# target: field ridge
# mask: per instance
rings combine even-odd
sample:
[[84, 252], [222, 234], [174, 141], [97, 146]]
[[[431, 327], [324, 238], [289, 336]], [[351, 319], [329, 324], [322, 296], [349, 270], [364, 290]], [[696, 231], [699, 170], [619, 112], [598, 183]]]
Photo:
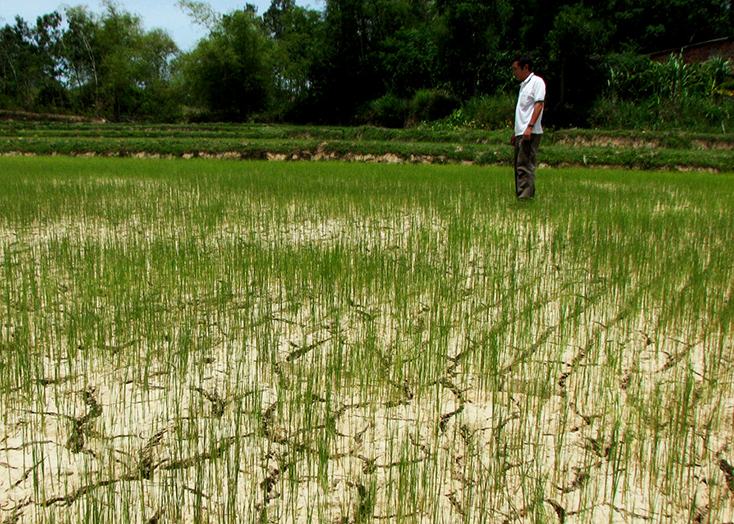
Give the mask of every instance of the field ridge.
[[[503, 165], [512, 165], [513, 152], [508, 139], [508, 130], [489, 131], [472, 129], [450, 130], [376, 128], [367, 126], [344, 128], [338, 127], [240, 124], [156, 125], [60, 122], [0, 122], [0, 155], [41, 155], [200, 158], [218, 158], [242, 160], [313, 161], [335, 160], [358, 162]], [[581, 166], [665, 170], [702, 170], [716, 172], [734, 171], [734, 141], [728, 134], [691, 134], [679, 132], [654, 132], [563, 130], [546, 132], [539, 159], [545, 167]]]

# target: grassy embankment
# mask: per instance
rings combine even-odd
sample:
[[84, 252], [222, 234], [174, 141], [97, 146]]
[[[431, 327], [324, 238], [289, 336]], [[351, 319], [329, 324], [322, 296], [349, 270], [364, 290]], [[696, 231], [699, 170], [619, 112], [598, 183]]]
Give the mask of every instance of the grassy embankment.
[[734, 305], [732, 175], [576, 169], [550, 171], [540, 179], [539, 198], [529, 205], [515, 202], [506, 168], [290, 162], [286, 163], [42, 157], [0, 159], [0, 360], [0, 521], [25, 523], [242, 522], [633, 522], [726, 522], [734, 520]]
[[[201, 156], [220, 156], [245, 159], [337, 159], [365, 161], [442, 163], [467, 162], [489, 165], [509, 165], [512, 159], [512, 151], [508, 144], [508, 131], [437, 131], [417, 129], [339, 128], [251, 125], [214, 125], [158, 126], [64, 123], [5, 122], [0, 124], [0, 153], [9, 154], [16, 153], [76, 155], [89, 154], [123, 156], [141, 155], [182, 157]], [[541, 162], [550, 166], [607, 166], [649, 169], [701, 169], [719, 171], [734, 171], [734, 142], [729, 134], [688, 134], [673, 132], [620, 132], [577, 130], [547, 132], [542, 148]]]

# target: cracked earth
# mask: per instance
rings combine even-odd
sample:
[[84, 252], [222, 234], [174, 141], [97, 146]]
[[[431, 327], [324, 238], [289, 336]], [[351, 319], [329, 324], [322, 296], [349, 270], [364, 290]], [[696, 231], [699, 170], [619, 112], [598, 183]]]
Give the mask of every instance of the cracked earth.
[[[25, 306], [6, 293], [3, 312], [17, 320], [3, 322], [3, 365], [22, 368], [30, 379], [1, 393], [4, 410], [0, 425], [0, 523], [45, 522], [324, 522], [333, 523], [396, 522], [445, 523], [490, 522], [629, 523], [734, 521], [734, 362], [730, 335], [701, 324], [660, 326], [656, 307], [633, 309], [626, 297], [644, 293], [644, 284], [631, 282], [620, 300], [608, 281], [543, 258], [543, 231], [537, 233], [536, 249], [504, 267], [507, 272], [529, 266], [554, 279], [538, 288], [533, 270], [516, 275], [514, 285], [532, 290], [508, 302], [489, 276], [505, 255], [477, 249], [467, 250], [461, 273], [449, 276], [459, 287], [449, 301], [440, 290], [420, 289], [401, 296], [401, 281], [378, 293], [368, 284], [343, 282], [343, 291], [319, 286], [315, 277], [296, 281], [266, 277], [255, 287], [245, 278], [215, 272], [197, 289], [170, 297], [153, 269], [143, 276], [149, 330], [125, 327], [126, 318], [103, 288], [83, 296], [72, 273], [39, 271], [39, 279], [54, 289], [41, 310]], [[242, 231], [229, 224], [208, 249], [322, 248], [347, 238], [362, 238], [349, 247], [365, 255], [381, 248], [392, 254], [385, 264], [411, 265], [406, 235], [421, 216], [412, 214], [371, 228], [346, 221], [303, 223], [270, 234], [266, 228]], [[151, 240], [128, 223], [106, 231], [68, 223], [56, 231], [37, 229], [32, 237], [17, 238], [5, 231], [5, 260], [41, 266], [46, 239], [87, 234], [106, 245], [151, 244]], [[85, 341], [64, 337], [82, 315], [75, 304], [86, 301], [94, 334]], [[39, 339], [25, 362], [18, 359], [23, 328]], [[427, 216], [428, 230], [440, 246], [448, 227]]]

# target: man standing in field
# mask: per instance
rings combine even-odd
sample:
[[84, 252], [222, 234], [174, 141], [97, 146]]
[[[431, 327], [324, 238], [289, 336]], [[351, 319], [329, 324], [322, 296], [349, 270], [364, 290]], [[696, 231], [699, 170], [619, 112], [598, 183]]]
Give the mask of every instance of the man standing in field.
[[535, 177], [536, 159], [541, 137], [543, 132], [541, 123], [543, 112], [546, 89], [544, 80], [533, 73], [531, 61], [525, 57], [520, 57], [512, 62], [512, 73], [521, 84], [516, 108], [514, 133], [511, 139], [511, 144], [514, 148], [514, 160], [516, 195], [519, 200], [524, 200], [535, 197]]

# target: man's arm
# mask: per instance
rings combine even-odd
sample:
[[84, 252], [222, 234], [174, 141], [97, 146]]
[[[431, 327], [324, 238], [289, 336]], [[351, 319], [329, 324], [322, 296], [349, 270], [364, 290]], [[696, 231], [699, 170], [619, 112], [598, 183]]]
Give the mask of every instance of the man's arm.
[[540, 101], [535, 104], [532, 116], [530, 121], [530, 125], [525, 129], [523, 136], [523, 141], [530, 141], [533, 127], [537, 122], [544, 107], [544, 101]]

